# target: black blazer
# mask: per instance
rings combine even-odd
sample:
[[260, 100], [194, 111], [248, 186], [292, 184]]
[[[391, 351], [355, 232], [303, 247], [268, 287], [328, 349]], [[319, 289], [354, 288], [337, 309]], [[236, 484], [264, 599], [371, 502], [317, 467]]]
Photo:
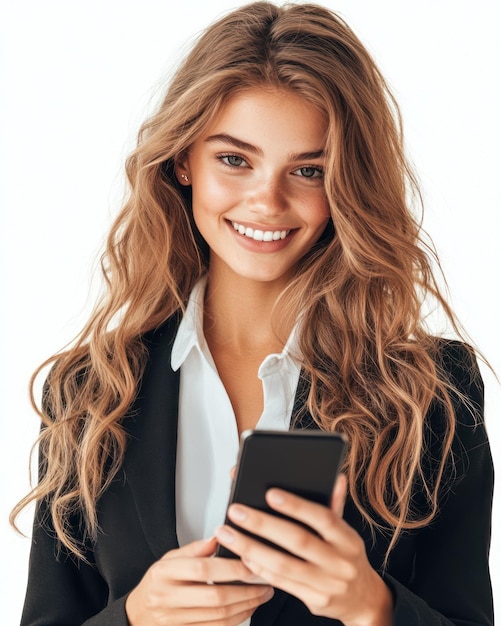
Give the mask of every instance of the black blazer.
[[[37, 509], [30, 560], [28, 587], [21, 625], [65, 626], [85, 624], [89, 626], [126, 626], [125, 598], [142, 577], [149, 566], [168, 551], [178, 547], [175, 517], [175, 467], [179, 376], [170, 367], [171, 347], [178, 325], [169, 321], [160, 329], [147, 335], [149, 361], [135, 402], [124, 423], [129, 439], [123, 467], [98, 503], [99, 537], [87, 550], [88, 563], [78, 562], [58, 546], [49, 522], [41, 523], [45, 516], [44, 502]], [[488, 567], [493, 479], [492, 461], [483, 422], [474, 429], [471, 408], [457, 398], [457, 434], [454, 450], [456, 457], [456, 478], [452, 486], [445, 491], [440, 513], [429, 527], [404, 534], [393, 551], [384, 578], [395, 596], [394, 624], [400, 626], [493, 625], [492, 595]], [[339, 621], [313, 616], [299, 600], [277, 590], [272, 600], [258, 609], [252, 619], [252, 626], [303, 626], [340, 625]], [[480, 376], [471, 376], [472, 356], [460, 342], [444, 342], [443, 363], [453, 381], [482, 413], [483, 391]], [[348, 498], [344, 518], [363, 536], [371, 565], [380, 571], [388, 541], [388, 534], [376, 533], [375, 542], [352, 502]], [[439, 438], [442, 412], [436, 404], [428, 415], [433, 437]], [[301, 422], [301, 427], [316, 427], [308, 416]], [[78, 519], [73, 528], [78, 533]], [[301, 403], [298, 392], [296, 407]]]

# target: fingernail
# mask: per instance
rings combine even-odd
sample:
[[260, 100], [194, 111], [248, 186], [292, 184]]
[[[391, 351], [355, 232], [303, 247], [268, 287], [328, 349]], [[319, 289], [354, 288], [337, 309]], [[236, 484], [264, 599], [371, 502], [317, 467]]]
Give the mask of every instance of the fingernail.
[[275, 489], [272, 489], [267, 492], [267, 496], [268, 498], [271, 503], [279, 506], [284, 504], [285, 502], [285, 497], [282, 495], [283, 494]]
[[216, 531], [216, 537], [220, 540], [225, 543], [232, 543], [234, 540], [234, 536], [232, 532], [226, 527], [219, 527]]
[[243, 521], [246, 519], [247, 515], [244, 509], [237, 505], [232, 505], [229, 509], [228, 513], [230, 518], [237, 521]]

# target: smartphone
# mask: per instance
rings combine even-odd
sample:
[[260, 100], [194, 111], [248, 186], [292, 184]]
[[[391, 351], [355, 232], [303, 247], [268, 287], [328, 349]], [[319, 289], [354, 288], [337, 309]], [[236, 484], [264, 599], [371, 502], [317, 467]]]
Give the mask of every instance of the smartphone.
[[[275, 431], [259, 430], [249, 430], [242, 433], [235, 477], [232, 486], [229, 503], [241, 503], [281, 517], [285, 517], [269, 507], [265, 500], [266, 491], [272, 487], [280, 488], [326, 506], [330, 505], [333, 487], [344, 456], [346, 445], [345, 439], [341, 434], [310, 430]], [[219, 546], [215, 555], [230, 558], [239, 557], [223, 546]], [[239, 528], [226, 517], [225, 524]], [[261, 541], [268, 543], [261, 538], [257, 537]]]

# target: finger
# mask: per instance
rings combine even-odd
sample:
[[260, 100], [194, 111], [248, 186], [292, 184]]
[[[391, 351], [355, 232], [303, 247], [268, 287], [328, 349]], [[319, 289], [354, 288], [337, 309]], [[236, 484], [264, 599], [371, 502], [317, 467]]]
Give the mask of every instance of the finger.
[[209, 538], [192, 542], [182, 547], [169, 551], [163, 556], [161, 560], [183, 557], [199, 557], [210, 556], [215, 553], [217, 546], [217, 541], [215, 537], [211, 537]]
[[166, 604], [174, 609], [188, 608], [195, 606], [207, 608], [228, 607], [236, 605], [240, 607], [235, 612], [239, 612], [268, 600], [273, 596], [273, 588], [269, 585], [224, 585], [194, 584], [171, 587], [169, 591], [165, 591], [164, 596]]
[[[342, 580], [334, 579], [322, 568], [317, 565], [287, 553], [278, 550], [232, 528], [224, 526], [215, 531], [221, 543], [227, 543], [231, 550], [240, 555], [246, 566], [260, 578], [267, 581], [272, 586], [293, 594], [300, 598], [307, 594], [324, 593], [326, 587], [335, 593], [338, 587], [344, 589]], [[340, 570], [344, 569], [344, 564], [332, 560], [328, 564]], [[228, 539], [227, 532], [231, 532], [232, 538]]]
[[332, 510], [325, 506], [300, 497], [296, 495], [273, 487], [266, 492], [266, 500], [270, 507], [284, 515], [302, 523], [314, 530], [323, 538], [330, 543], [341, 548], [346, 540], [346, 533], [350, 533], [352, 530], [346, 522]]
[[[310, 561], [329, 559], [330, 555], [326, 554], [326, 547], [328, 552], [330, 547], [317, 535], [294, 522], [241, 505], [232, 505], [228, 512], [228, 518], [243, 529], [247, 530], [253, 534], [274, 544], [303, 559]], [[215, 532], [220, 541], [220, 529]], [[229, 540], [229, 535], [227, 531], [226, 535]], [[231, 530], [225, 525], [225, 529]]]
[[232, 480], [234, 480], [236, 476], [236, 471], [237, 467], [235, 464], [230, 470], [230, 476]]
[[331, 504], [331, 508], [339, 517], [343, 517], [344, 510], [347, 494], [347, 487], [348, 483], [347, 478], [345, 474], [341, 473], [337, 478], [333, 491], [332, 495]]
[[[241, 528], [282, 548], [302, 559], [330, 569], [334, 560], [347, 560], [357, 549], [359, 536], [349, 525], [324, 506], [313, 503], [285, 492], [279, 492], [285, 494], [280, 508], [287, 515], [305, 523], [306, 527], [289, 520], [242, 505], [230, 505], [228, 512], [229, 519]], [[299, 512], [293, 510], [295, 503], [300, 503]], [[237, 551], [227, 543], [226, 547], [240, 555]], [[221, 544], [220, 531], [216, 531], [216, 536]], [[295, 501], [287, 505], [289, 498]], [[343, 563], [338, 563], [338, 567], [343, 567]], [[307, 527], [313, 527], [312, 531]]]
[[180, 556], [161, 559], [157, 565], [157, 575], [161, 578], [167, 581], [190, 582], [218, 582], [247, 581], [251, 582], [254, 578], [253, 574], [248, 569], [239, 559], [232, 559], [216, 557], [187, 558]]
[[[249, 527], [253, 533], [259, 535], [257, 539], [228, 526], [222, 526], [215, 531], [220, 543], [241, 557], [243, 563], [255, 574], [261, 579], [273, 584], [262, 572], [263, 567], [291, 579], [299, 580], [310, 580], [318, 570], [326, 571], [335, 568], [340, 576], [349, 568], [347, 555], [342, 555], [332, 546], [316, 535], [293, 522], [279, 519], [273, 516], [268, 516], [269, 520], [264, 519], [259, 524], [254, 521], [258, 516], [254, 516], [255, 510], [250, 517]], [[258, 564], [259, 568], [249, 567], [248, 562]], [[266, 545], [261, 538], [276, 545]]]
[[247, 598], [226, 604], [216, 604], [209, 606], [202, 606], [197, 597], [196, 606], [194, 606], [193, 597], [192, 595], [189, 604], [185, 607], [178, 608], [174, 607], [168, 610], [169, 623], [177, 623], [196, 624], [200, 623], [207, 624], [220, 624], [224, 621], [225, 626], [238, 625], [253, 614], [257, 607], [270, 600], [273, 595], [273, 589], [268, 586], [268, 591], [252, 598]]
[[[240, 555], [245, 565], [259, 577], [274, 587], [282, 590], [298, 598], [310, 607], [320, 607], [325, 606], [326, 598], [341, 598], [346, 596], [348, 580], [353, 577], [353, 564], [347, 560], [334, 557], [326, 560], [323, 567], [313, 563], [275, 549], [232, 528], [222, 527], [215, 532], [221, 543], [226, 543], [231, 550]], [[232, 541], [227, 541], [225, 534], [227, 530], [233, 535]], [[324, 541], [323, 555], [326, 551]]]
[[325, 614], [326, 604], [326, 599], [330, 598], [335, 601], [336, 598], [343, 598], [346, 594], [346, 584], [342, 581], [332, 578], [320, 575], [312, 576], [306, 579], [297, 579], [284, 575], [284, 570], [280, 571], [275, 571], [265, 566], [259, 566], [254, 563], [248, 563], [248, 566], [253, 568], [262, 577], [267, 579], [276, 589], [280, 589], [288, 594], [297, 598], [303, 602], [310, 610], [316, 614], [321, 615]]
[[282, 570], [288, 574], [295, 576], [292, 572], [297, 564], [303, 565], [307, 565], [307, 562], [290, 553], [285, 552], [272, 545], [265, 544], [260, 540], [238, 531], [237, 529], [225, 525], [216, 529], [216, 535], [220, 543], [226, 546], [239, 556], [248, 569], [256, 573], [256, 564], [261, 568], [266, 564], [273, 570]]

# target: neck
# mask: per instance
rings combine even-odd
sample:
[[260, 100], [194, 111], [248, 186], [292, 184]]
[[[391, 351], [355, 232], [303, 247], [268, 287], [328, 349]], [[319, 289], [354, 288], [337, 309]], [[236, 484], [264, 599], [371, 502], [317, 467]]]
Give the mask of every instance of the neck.
[[282, 284], [253, 281], [234, 275], [222, 275], [209, 272], [204, 308], [204, 332], [209, 345], [225, 346], [239, 352], [249, 354], [255, 352], [261, 352], [264, 347], [273, 351], [280, 351], [288, 338], [291, 328], [279, 327], [280, 337], [272, 327], [272, 312], [277, 299], [283, 288]]

